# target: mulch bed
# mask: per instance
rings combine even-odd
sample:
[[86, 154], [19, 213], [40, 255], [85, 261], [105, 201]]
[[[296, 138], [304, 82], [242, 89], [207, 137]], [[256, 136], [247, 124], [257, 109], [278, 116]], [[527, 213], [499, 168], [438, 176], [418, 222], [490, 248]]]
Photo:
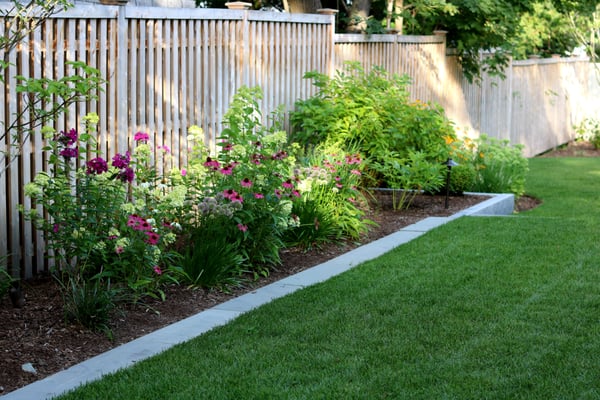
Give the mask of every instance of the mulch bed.
[[[61, 293], [50, 277], [39, 277], [24, 283], [26, 302], [23, 308], [13, 308], [8, 297], [0, 299], [0, 347], [2, 354], [0, 358], [0, 395], [7, 393], [148, 333], [240, 295], [335, 257], [357, 247], [359, 243], [343, 242], [325, 246], [320, 249], [307, 252], [297, 249], [286, 249], [281, 252], [282, 264], [271, 272], [270, 276], [256, 281], [248, 280], [243, 287], [231, 288], [229, 292], [215, 290], [191, 289], [184, 286], [174, 286], [167, 289], [167, 299], [163, 302], [150, 300], [146, 305], [128, 306], [122, 308], [116, 313], [111, 327], [115, 339], [109, 340], [105, 334], [91, 332], [79, 326], [64, 323]], [[365, 244], [397, 231], [428, 216], [448, 216], [489, 198], [485, 196], [451, 196], [448, 209], [444, 208], [444, 196], [429, 196], [419, 195], [408, 210], [396, 211], [385, 209], [377, 209], [368, 217], [378, 224], [359, 244]], [[525, 198], [522, 208], [536, 205], [535, 199]], [[22, 367], [30, 363], [37, 373], [25, 372]]]

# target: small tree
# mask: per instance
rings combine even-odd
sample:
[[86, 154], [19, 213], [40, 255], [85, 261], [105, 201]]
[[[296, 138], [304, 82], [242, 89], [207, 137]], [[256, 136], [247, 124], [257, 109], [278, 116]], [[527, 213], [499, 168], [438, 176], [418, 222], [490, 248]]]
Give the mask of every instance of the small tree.
[[[2, 122], [2, 129], [0, 133], [0, 141], [8, 141], [7, 149], [3, 152], [4, 161], [0, 170], [0, 176], [5, 173], [8, 168], [21, 152], [22, 145], [37, 128], [44, 124], [51, 123], [57, 116], [66, 112], [72, 104], [93, 98], [93, 93], [98, 90], [103, 81], [98, 70], [90, 67], [82, 62], [69, 62], [78, 74], [55, 80], [44, 78], [32, 78], [21, 76], [15, 77], [17, 82], [17, 92], [21, 94], [22, 104], [17, 113], [10, 120]], [[4, 56], [0, 63], [0, 84], [5, 84], [10, 56], [13, 51], [17, 51], [17, 46], [28, 38], [30, 34], [41, 26], [51, 16], [73, 6], [68, 0], [33, 0], [23, 3], [17, 0], [11, 0], [8, 7], [0, 9], [0, 15], [5, 25], [4, 35], [0, 37], [0, 48], [3, 52]]]

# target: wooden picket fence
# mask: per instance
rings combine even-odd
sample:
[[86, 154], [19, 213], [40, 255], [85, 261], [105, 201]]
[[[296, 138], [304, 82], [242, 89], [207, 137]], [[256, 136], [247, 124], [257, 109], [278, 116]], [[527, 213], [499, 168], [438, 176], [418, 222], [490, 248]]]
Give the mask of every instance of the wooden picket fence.
[[[121, 7], [79, 3], [76, 7], [49, 19], [8, 56], [12, 65], [7, 70], [2, 91], [5, 95], [4, 101], [0, 101], [0, 123], [5, 124], [19, 110], [20, 96], [16, 91], [16, 75], [57, 79], [74, 73], [64, 61], [82, 61], [100, 70], [107, 81], [98, 94], [98, 100], [76, 105], [55, 122], [57, 131], [82, 127], [82, 119], [88, 112], [96, 112], [100, 117], [97, 134], [99, 151], [107, 158], [130, 149], [135, 132], [142, 131], [149, 133], [155, 148], [168, 146], [173, 154], [164, 169], [185, 162], [187, 130], [190, 125], [198, 125], [204, 129], [206, 143], [213, 149], [232, 96], [242, 86], [260, 86], [265, 94], [261, 102], [264, 119], [281, 104], [289, 111], [296, 99], [309, 97], [315, 90], [310, 82], [302, 77], [308, 70], [332, 74], [334, 16], [327, 15], [290, 15], [281, 13], [237, 10], [171, 9], [144, 7]], [[42, 235], [17, 211], [21, 203], [27, 211], [33, 206], [23, 193], [23, 186], [46, 167], [47, 161], [41, 149], [44, 145], [38, 132], [23, 145], [23, 155], [0, 176], [0, 244], [0, 257], [9, 255], [9, 268], [15, 276], [28, 277], [47, 269]], [[8, 145], [0, 142], [0, 151], [5, 151]]]
[[[284, 111], [292, 110], [296, 100], [307, 98], [316, 90], [303, 74], [312, 70], [331, 75], [347, 61], [360, 61], [367, 70], [377, 65], [392, 73], [407, 74], [412, 78], [411, 95], [414, 99], [439, 102], [459, 128], [472, 133], [483, 132], [526, 145], [527, 154], [531, 155], [572, 138], [571, 124], [591, 113], [590, 68], [584, 60], [543, 60], [537, 63], [514, 62], [504, 81], [484, 75], [481, 86], [471, 84], [465, 80], [454, 56], [446, 56], [445, 35], [419, 36], [385, 35], [336, 35], [334, 16], [235, 10], [186, 9], [79, 4], [75, 7], [49, 19], [8, 56], [11, 65], [7, 70], [1, 92], [6, 97], [0, 103], [0, 123], [5, 124], [19, 110], [21, 98], [16, 89], [16, 75], [56, 79], [74, 73], [64, 62], [78, 60], [98, 69], [107, 80], [96, 100], [74, 106], [67, 114], [56, 119], [55, 130], [82, 129], [82, 117], [93, 111], [100, 116], [97, 135], [99, 150], [106, 158], [131, 149], [134, 134], [139, 131], [148, 132], [155, 147], [169, 146], [173, 156], [163, 167], [179, 166], [186, 162], [187, 130], [192, 124], [204, 128], [205, 142], [214, 150], [221, 123], [232, 97], [241, 86], [260, 86], [265, 94], [260, 103], [265, 123], [269, 114], [282, 104]], [[27, 210], [33, 206], [23, 192], [23, 186], [47, 166], [41, 136], [39, 131], [23, 144], [23, 155], [0, 176], [0, 257], [9, 256], [9, 269], [13, 275], [26, 278], [48, 269], [43, 238], [17, 211], [20, 204]], [[6, 151], [7, 141], [0, 143], [0, 151]]]

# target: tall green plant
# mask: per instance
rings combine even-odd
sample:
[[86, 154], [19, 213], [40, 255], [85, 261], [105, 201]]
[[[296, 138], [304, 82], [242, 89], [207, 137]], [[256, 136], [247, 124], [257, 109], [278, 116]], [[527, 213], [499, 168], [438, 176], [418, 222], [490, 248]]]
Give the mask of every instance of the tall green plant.
[[[271, 116], [271, 126], [267, 127], [264, 123], [258, 102], [262, 95], [260, 88], [242, 87], [235, 95], [223, 122], [225, 127], [218, 137], [219, 154], [211, 155], [202, 141], [202, 130], [196, 126], [191, 129], [190, 136], [193, 146], [184, 176], [173, 175], [186, 189], [187, 204], [197, 205], [185, 209], [179, 219], [185, 231], [194, 237], [194, 231], [202, 229], [211, 216], [226, 210], [227, 220], [222, 221], [223, 235], [229, 235], [230, 241], [237, 243], [247, 269], [266, 275], [269, 266], [279, 263], [279, 251], [283, 244], [281, 237], [283, 231], [287, 228], [290, 216], [292, 199], [300, 196], [292, 172], [295, 159], [291, 156], [286, 133], [280, 129], [280, 117], [278, 112]], [[235, 227], [232, 234], [231, 226]]]
[[473, 142], [473, 163], [477, 171], [477, 176], [472, 190], [477, 192], [498, 193], [513, 193], [517, 196], [522, 196], [525, 192], [525, 182], [528, 169], [528, 160], [522, 155], [523, 145], [511, 145], [508, 140], [501, 140], [484, 135]]
[[393, 159], [400, 164], [413, 153], [422, 153], [424, 158], [433, 164], [445, 162], [450, 150], [448, 145], [455, 137], [454, 127], [444, 114], [444, 110], [437, 105], [418, 101], [410, 101], [407, 87], [411, 80], [406, 76], [391, 76], [381, 68], [375, 67], [368, 74], [358, 63], [348, 63], [343, 71], [338, 71], [334, 78], [315, 73], [306, 74], [319, 89], [318, 93], [309, 99], [298, 101], [291, 117], [294, 127], [292, 138], [306, 147], [316, 146], [321, 144], [347, 151], [359, 151], [367, 160], [366, 172], [374, 181], [371, 185], [392, 185], [387, 181], [397, 179], [397, 170], [392, 171], [385, 168], [379, 168]]

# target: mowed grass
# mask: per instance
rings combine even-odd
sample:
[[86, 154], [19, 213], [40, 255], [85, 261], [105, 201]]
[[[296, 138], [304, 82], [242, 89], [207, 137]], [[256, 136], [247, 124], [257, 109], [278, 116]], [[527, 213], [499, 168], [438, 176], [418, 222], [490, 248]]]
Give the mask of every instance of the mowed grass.
[[[485, 399], [600, 399], [600, 246], [598, 210], [582, 215], [573, 210], [600, 206], [597, 196], [600, 191], [599, 162], [533, 159], [527, 192], [544, 199], [542, 208], [513, 217], [461, 218], [331, 280], [272, 302], [202, 336], [60, 398], [63, 399]], [[590, 190], [595, 177], [596, 191]]]

